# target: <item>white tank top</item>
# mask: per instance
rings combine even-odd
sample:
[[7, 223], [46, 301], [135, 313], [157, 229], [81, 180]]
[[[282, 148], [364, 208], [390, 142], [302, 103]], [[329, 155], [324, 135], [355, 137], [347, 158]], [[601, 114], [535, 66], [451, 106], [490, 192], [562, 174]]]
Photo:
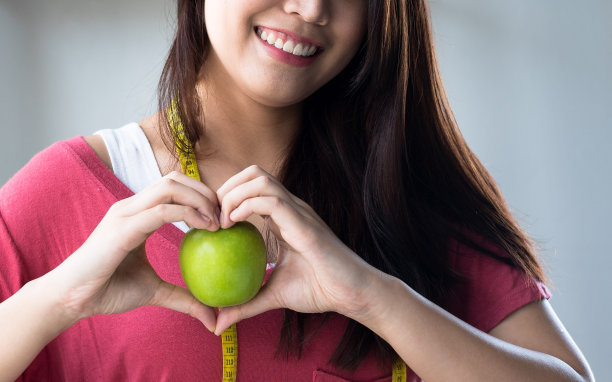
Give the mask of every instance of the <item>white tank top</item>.
[[[94, 133], [102, 137], [107, 149], [115, 176], [133, 192], [138, 193], [149, 185], [159, 180], [162, 176], [154, 156], [153, 151], [147, 138], [138, 123], [133, 122], [125, 125], [117, 129], [106, 129], [98, 131]], [[190, 228], [183, 222], [172, 223], [184, 232]]]

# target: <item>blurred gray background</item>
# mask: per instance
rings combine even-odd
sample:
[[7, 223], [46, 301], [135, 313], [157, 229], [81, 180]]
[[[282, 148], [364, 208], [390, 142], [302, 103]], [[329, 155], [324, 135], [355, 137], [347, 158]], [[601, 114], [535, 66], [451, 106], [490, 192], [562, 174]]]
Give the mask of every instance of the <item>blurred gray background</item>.
[[[612, 201], [612, 124], [609, 117], [612, 102], [612, 2], [604, 0], [569, 1], [565, 0], [432, 0], [431, 8], [440, 66], [454, 113], [468, 142], [494, 176], [520, 222], [540, 245], [553, 290], [552, 305], [590, 362], [598, 381], [612, 381], [611, 358], [612, 329], [609, 323], [612, 312], [610, 270], [612, 254], [607, 241], [611, 234]], [[53, 142], [140, 120], [155, 111], [155, 87], [172, 35], [174, 2], [167, 0], [0, 0], [0, 184], [4, 184], [30, 157]]]

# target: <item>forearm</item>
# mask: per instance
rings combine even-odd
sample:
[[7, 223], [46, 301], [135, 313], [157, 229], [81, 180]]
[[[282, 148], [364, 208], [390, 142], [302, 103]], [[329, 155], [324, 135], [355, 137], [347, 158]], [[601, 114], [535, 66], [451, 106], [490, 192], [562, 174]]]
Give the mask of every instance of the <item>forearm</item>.
[[47, 277], [44, 276], [28, 283], [12, 296], [0, 304], [0, 370], [2, 370], [0, 381], [15, 381], [39, 353], [47, 344], [75, 322], [60, 309], [55, 301], [53, 289]]
[[525, 380], [550, 381], [583, 381], [587, 378], [581, 376], [567, 364], [553, 356], [512, 345], [480, 331], [463, 322], [419, 295], [405, 284], [394, 278], [380, 276], [371, 288], [372, 303], [361, 316], [357, 314], [354, 318], [371, 329], [388, 342], [420, 377], [428, 381], [465, 381], [484, 380], [507, 381]]

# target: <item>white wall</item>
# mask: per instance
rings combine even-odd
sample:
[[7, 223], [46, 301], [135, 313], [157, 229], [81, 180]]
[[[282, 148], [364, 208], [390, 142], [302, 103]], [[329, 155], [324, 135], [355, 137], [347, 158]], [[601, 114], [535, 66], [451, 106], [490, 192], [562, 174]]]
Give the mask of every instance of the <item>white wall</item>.
[[[540, 244], [553, 286], [553, 306], [590, 361], [599, 381], [612, 380], [612, 372], [608, 366], [612, 338], [609, 270], [612, 262], [606, 239], [612, 234], [610, 227], [612, 184], [612, 133], [608, 112], [612, 105], [612, 25], [612, 3], [605, 0], [539, 0], [492, 1], [488, 0], [435, 0], [431, 2], [440, 63], [452, 106], [468, 142], [493, 174], [520, 221]], [[169, 44], [173, 5], [169, 0], [94, 1], [90, 0], [0, 0], [0, 185], [33, 155], [54, 141], [139, 120], [154, 111], [156, 82]]]
[[3, 156], [0, 166], [0, 184], [4, 182], [36, 152], [59, 139], [65, 139], [78, 134], [87, 135], [99, 129], [118, 127], [127, 122], [136, 121], [153, 112], [155, 104], [155, 89], [171, 36], [170, 26], [174, 16], [171, 2], [164, 0], [142, 1], [0, 0], [0, 108], [3, 118], [0, 128], [2, 132], [2, 152], [11, 155]]
[[606, 0], [571, 1], [567, 0], [512, 1], [470, 0], [434, 0], [432, 8], [439, 58], [447, 90], [459, 124], [468, 142], [496, 179], [518, 219], [538, 242], [552, 282], [552, 305], [589, 360], [598, 380], [612, 381], [612, 371], [610, 367], [612, 335], [610, 320], [612, 314], [610, 270], [612, 263], [608, 240], [612, 234], [612, 201], [612, 124], [609, 113], [612, 109], [612, 3]]

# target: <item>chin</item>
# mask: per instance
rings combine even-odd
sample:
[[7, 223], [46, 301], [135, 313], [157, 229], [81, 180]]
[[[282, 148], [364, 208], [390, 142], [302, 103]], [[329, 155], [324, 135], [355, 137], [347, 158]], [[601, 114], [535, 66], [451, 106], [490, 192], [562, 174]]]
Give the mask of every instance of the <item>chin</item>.
[[260, 104], [272, 107], [285, 107], [295, 105], [302, 102], [316, 91], [318, 80], [313, 78], [308, 81], [300, 81], [295, 79], [295, 76], [291, 76], [276, 72], [263, 72], [251, 73], [251, 77], [245, 77], [241, 78], [242, 91], [252, 99]]
[[265, 105], [269, 107], [274, 107], [278, 108], [287, 107], [293, 106], [299, 104], [304, 101], [305, 98], [299, 98], [301, 99], [291, 100], [262, 100], [261, 104]]
[[271, 90], [263, 93], [252, 94], [251, 98], [257, 102], [263, 105], [270, 107], [287, 107], [291, 106], [296, 105], [304, 101], [304, 100], [313, 93], [302, 93], [298, 94], [289, 92], [280, 92]]

